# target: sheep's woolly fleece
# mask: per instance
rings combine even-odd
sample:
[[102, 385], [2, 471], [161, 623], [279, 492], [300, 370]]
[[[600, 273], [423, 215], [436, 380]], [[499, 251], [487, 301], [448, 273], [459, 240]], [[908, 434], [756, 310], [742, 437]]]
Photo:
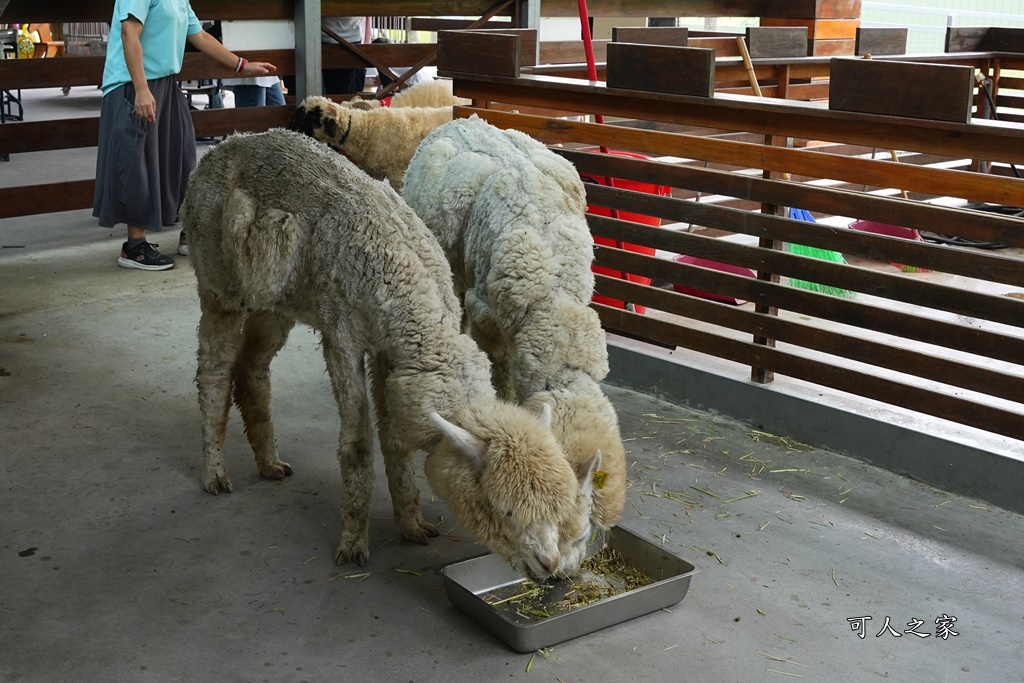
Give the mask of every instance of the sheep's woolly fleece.
[[182, 209], [182, 223], [188, 231], [200, 298], [198, 385], [203, 429], [204, 487], [212, 493], [232, 490], [224, 462], [223, 446], [232, 386], [262, 475], [280, 479], [293, 472], [277, 453], [270, 416], [270, 364], [296, 321], [318, 329], [342, 424], [338, 453], [345, 482], [337, 563], [367, 561], [372, 461], [371, 419], [364, 372], [368, 370], [396, 521], [407, 539], [423, 543], [437, 530], [422, 519], [412, 462], [415, 449], [428, 449], [428, 477], [475, 538], [533, 575], [576, 572], [580, 559], [571, 552], [580, 535], [589, 532], [588, 500], [547, 425], [536, 414], [496, 399], [485, 354], [461, 330], [461, 310], [452, 289], [450, 268], [435, 238], [388, 184], [370, 179], [350, 162], [308, 137], [277, 128], [264, 134], [232, 136], [205, 155], [192, 176]]
[[494, 363], [493, 380], [500, 396], [536, 406], [546, 402], [554, 407], [553, 427], [578, 475], [583, 475], [598, 448], [609, 479], [597, 494], [596, 515], [599, 525], [609, 527], [620, 517], [625, 501], [625, 454], [614, 409], [597, 384], [608, 372], [606, 339], [596, 313], [588, 306], [595, 281], [591, 269], [593, 246], [585, 216], [586, 206], [584, 186], [572, 165], [523, 132], [495, 128], [475, 116], [442, 125], [423, 140], [406, 173], [403, 196], [438, 238], [452, 266], [456, 292], [463, 298], [472, 334]]
[[416, 108], [381, 108], [366, 110], [342, 106], [325, 97], [313, 96], [305, 99], [292, 115], [287, 125], [288, 129], [308, 135], [343, 153], [371, 177], [381, 180], [387, 180], [399, 191], [407, 167], [418, 145], [435, 128], [453, 119], [452, 107]]

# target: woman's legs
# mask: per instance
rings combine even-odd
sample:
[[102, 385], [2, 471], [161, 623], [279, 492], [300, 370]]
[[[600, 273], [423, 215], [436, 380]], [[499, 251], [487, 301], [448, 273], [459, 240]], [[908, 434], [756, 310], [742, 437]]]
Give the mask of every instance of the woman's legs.
[[235, 103], [236, 108], [263, 106], [266, 102], [265, 91], [266, 89], [257, 85], [234, 85]]
[[148, 270], [165, 270], [174, 266], [174, 261], [163, 255], [146, 240], [147, 231], [176, 223], [178, 207], [196, 156], [192, 123], [184, 98], [172, 77], [150, 81], [150, 87], [157, 101], [157, 123], [151, 124], [136, 117], [134, 110], [134, 90], [129, 83], [105, 96], [101, 116], [101, 131], [97, 165], [97, 187], [94, 199], [94, 213], [103, 227], [111, 227], [121, 222], [127, 225], [127, 241], [123, 244], [118, 262], [121, 267]]
[[266, 106], [284, 105], [286, 104], [281, 87], [280, 80], [265, 89], [265, 102]]

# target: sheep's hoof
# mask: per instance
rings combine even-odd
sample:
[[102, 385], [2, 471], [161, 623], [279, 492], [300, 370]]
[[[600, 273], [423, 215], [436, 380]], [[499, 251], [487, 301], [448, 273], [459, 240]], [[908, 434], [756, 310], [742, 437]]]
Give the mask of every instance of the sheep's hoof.
[[217, 495], [222, 491], [228, 493], [233, 492], [233, 486], [227, 477], [226, 472], [222, 469], [208, 473], [204, 482], [203, 487], [209, 494]]
[[269, 467], [261, 468], [260, 475], [265, 478], [279, 480], [284, 478], [293, 474], [294, 470], [289, 464], [276, 459]]
[[429, 537], [436, 537], [440, 535], [439, 531], [435, 525], [425, 521], [418, 512], [416, 517], [409, 522], [400, 524], [403, 537], [407, 540], [422, 545], [427, 545]]
[[360, 566], [364, 566], [368, 559], [368, 551], [366, 541], [354, 541], [348, 542], [342, 541], [336, 550], [335, 563], [340, 566], [349, 562], [353, 562]]

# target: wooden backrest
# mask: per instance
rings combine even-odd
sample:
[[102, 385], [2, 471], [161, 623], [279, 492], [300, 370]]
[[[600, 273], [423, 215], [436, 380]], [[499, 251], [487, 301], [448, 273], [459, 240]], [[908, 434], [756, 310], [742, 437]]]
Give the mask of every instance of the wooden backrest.
[[870, 28], [858, 27], [856, 31], [855, 54], [859, 56], [871, 55], [876, 56], [905, 54], [908, 34], [908, 28]]
[[612, 42], [632, 43], [636, 44], [657, 45], [680, 47], [688, 47], [689, 28], [684, 27], [612, 27]]
[[703, 48], [672, 47], [659, 45], [643, 45], [611, 42], [607, 47], [607, 69], [606, 82], [608, 88], [614, 88], [710, 97], [714, 94], [715, 79], [714, 75], [715, 61], [715, 50]]
[[747, 27], [746, 32], [747, 49], [752, 59], [765, 58], [808, 57], [808, 27], [772, 27]]
[[966, 123], [971, 119], [974, 78], [974, 70], [966, 66], [890, 61], [880, 59], [832, 58], [831, 63], [829, 109], [834, 110]]

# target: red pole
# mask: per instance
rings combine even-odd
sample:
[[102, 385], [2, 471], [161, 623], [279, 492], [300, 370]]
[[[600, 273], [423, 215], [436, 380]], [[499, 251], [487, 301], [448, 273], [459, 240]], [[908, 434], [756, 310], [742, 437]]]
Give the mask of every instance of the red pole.
[[[578, 6], [581, 26], [581, 30], [587, 64], [588, 78], [592, 83], [597, 81], [596, 59], [594, 55], [592, 34], [590, 28], [589, 15], [586, 0], [578, 0]], [[617, 209], [609, 208], [609, 216], [614, 219], [619, 219], [619, 213]], [[594, 114], [595, 122], [603, 125], [604, 119], [602, 114]], [[605, 177], [606, 184], [614, 189], [614, 179], [610, 177]], [[616, 240], [616, 248], [625, 249], [624, 243], [620, 240]], [[606, 146], [601, 145], [599, 149], [601, 153], [606, 154], [610, 151]], [[619, 271], [620, 278], [625, 280], [629, 279], [626, 273]], [[623, 305], [629, 310], [632, 305], [627, 303]]]

